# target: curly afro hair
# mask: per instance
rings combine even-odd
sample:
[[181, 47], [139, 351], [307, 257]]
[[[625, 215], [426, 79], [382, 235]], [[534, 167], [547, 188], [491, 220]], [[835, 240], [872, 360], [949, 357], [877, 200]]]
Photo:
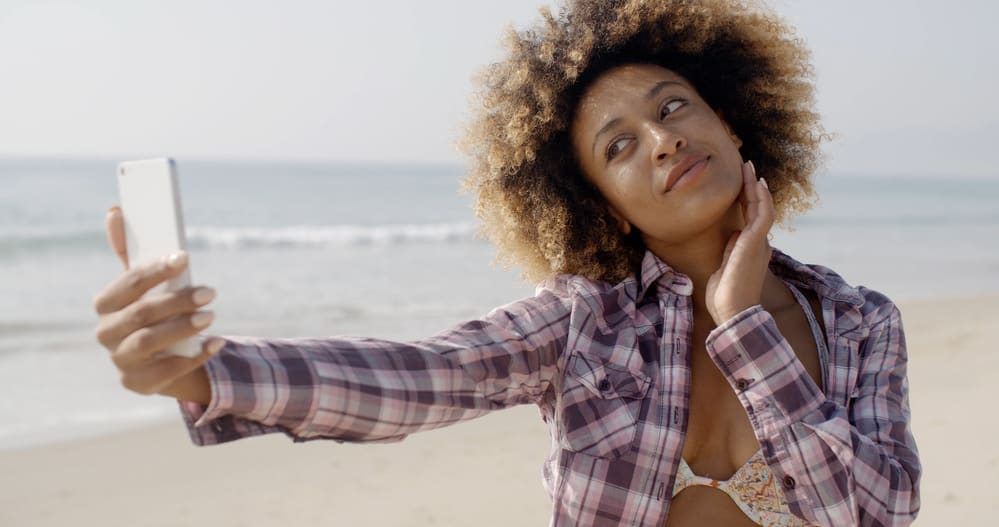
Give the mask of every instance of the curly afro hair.
[[791, 214], [808, 209], [815, 197], [811, 179], [821, 157], [819, 147], [825, 135], [815, 112], [808, 51], [789, 26], [758, 4], [736, 0], [569, 0], [557, 17], [547, 8], [541, 10], [542, 20], [533, 28], [520, 32], [507, 30], [508, 57], [484, 70], [472, 119], [459, 146], [473, 158], [464, 188], [477, 192], [476, 214], [482, 223], [481, 232], [497, 244], [502, 263], [520, 265], [527, 279], [540, 280], [556, 274], [574, 274], [614, 283], [636, 272], [645, 249], [639, 234], [622, 235], [603, 198], [582, 173], [574, 155], [569, 133], [576, 105], [587, 86], [605, 71], [627, 63], [657, 64], [684, 76], [744, 141], [740, 153], [766, 175], [775, 203], [777, 221], [784, 224]]

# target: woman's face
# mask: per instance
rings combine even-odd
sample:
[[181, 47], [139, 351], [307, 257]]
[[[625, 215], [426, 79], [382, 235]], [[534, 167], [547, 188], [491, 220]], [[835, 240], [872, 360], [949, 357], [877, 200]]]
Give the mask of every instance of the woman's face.
[[662, 67], [636, 64], [617, 67], [601, 75], [582, 95], [571, 129], [573, 147], [585, 175], [604, 196], [625, 232], [633, 226], [639, 229], [648, 246], [655, 243], [680, 244], [723, 220], [738, 198], [743, 182], [739, 149], [741, 142], [731, 129], [682, 77]]

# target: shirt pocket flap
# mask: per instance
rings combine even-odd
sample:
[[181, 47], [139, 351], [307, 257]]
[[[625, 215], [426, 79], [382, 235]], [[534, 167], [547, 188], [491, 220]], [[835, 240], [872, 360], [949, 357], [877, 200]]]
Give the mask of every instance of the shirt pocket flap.
[[598, 357], [577, 353], [570, 358], [568, 366], [568, 373], [595, 396], [604, 399], [610, 399], [622, 397], [636, 399], [644, 397], [651, 383], [651, 379], [642, 372], [634, 372], [620, 366], [605, 362]]

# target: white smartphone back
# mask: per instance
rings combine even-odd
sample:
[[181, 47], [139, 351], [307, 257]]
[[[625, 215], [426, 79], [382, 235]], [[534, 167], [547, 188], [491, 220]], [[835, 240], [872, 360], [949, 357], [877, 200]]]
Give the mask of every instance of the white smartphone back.
[[[120, 203], [124, 221], [126, 243], [130, 268], [187, 249], [176, 164], [172, 159], [159, 158], [124, 162], [119, 165], [117, 173]], [[181, 274], [151, 289], [145, 295], [153, 295], [186, 287], [191, 285], [190, 258], [187, 266]], [[198, 338], [191, 338], [177, 343], [166, 351], [171, 354], [192, 357], [201, 352]]]

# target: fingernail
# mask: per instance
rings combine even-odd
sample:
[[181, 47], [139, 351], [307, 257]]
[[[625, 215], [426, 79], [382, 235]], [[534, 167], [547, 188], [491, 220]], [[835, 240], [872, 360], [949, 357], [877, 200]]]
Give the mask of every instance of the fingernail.
[[186, 261], [186, 252], [181, 251], [176, 253], [170, 254], [167, 258], [167, 266], [175, 269], [183, 266]]
[[198, 305], [203, 305], [208, 303], [215, 298], [216, 292], [214, 289], [207, 287], [202, 287], [195, 290], [192, 296], [193, 302]]
[[121, 211], [120, 210], [120, 207], [116, 205], [109, 208], [107, 212], [108, 214]]
[[205, 327], [213, 321], [214, 317], [214, 313], [210, 311], [203, 311], [195, 313], [191, 317], [190, 322], [194, 327], [201, 328]]
[[754, 163], [750, 160], [748, 162], [751, 168], [752, 172], [752, 173], [754, 176], [755, 177], [757, 173], [755, 167]]
[[760, 180], [765, 188], [769, 191], [769, 187], [767, 182], [765, 178], [760, 178]]
[[225, 340], [221, 338], [216, 337], [211, 340], [207, 347], [207, 352], [211, 355], [216, 355], [223, 348], [225, 344]]

